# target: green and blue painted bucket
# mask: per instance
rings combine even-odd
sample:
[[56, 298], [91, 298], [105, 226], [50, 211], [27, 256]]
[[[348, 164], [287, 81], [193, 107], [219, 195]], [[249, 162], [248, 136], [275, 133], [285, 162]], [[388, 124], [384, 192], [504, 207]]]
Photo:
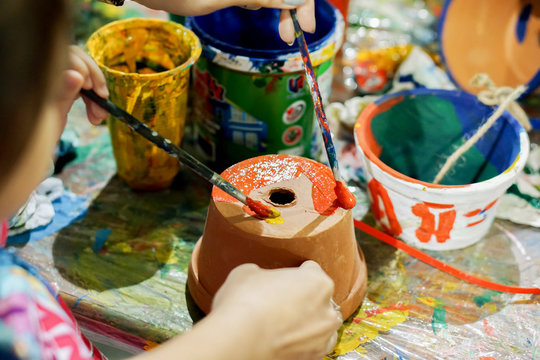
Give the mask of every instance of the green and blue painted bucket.
[[[194, 143], [199, 157], [205, 162], [218, 168], [223, 168], [248, 158], [270, 153], [298, 155], [308, 157], [315, 154], [320, 137], [314, 124], [314, 110], [304, 73], [302, 59], [296, 45], [289, 46], [280, 39], [278, 32], [280, 10], [272, 9], [248, 10], [237, 7], [231, 7], [203, 16], [188, 18], [187, 24], [199, 37], [203, 46], [203, 55], [194, 68], [192, 115]], [[344, 28], [343, 17], [335, 7], [322, 0], [316, 0], [317, 29], [314, 34], [305, 34], [323, 98], [328, 98], [331, 88], [333, 59], [341, 44]]]
[[448, 250], [466, 247], [480, 240], [488, 231], [494, 219], [499, 199], [513, 183], [524, 166], [529, 153], [529, 140], [525, 130], [510, 113], [505, 112], [478, 142], [462, 156], [440, 184], [434, 184], [433, 180], [447, 158], [478, 130], [484, 121], [494, 112], [494, 108], [482, 104], [474, 95], [461, 91], [416, 89], [386, 95], [364, 109], [355, 126], [355, 139], [363, 162], [373, 214], [379, 225], [388, 233], [400, 238], [414, 246], [431, 250]]

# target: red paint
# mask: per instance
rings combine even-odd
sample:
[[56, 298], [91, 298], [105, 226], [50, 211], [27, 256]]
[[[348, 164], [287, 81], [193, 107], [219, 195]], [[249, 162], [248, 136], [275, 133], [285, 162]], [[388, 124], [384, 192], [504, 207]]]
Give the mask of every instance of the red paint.
[[[336, 183], [330, 169], [326, 166], [320, 163], [302, 157], [287, 155], [264, 155], [243, 161], [232, 166], [225, 170], [221, 175], [232, 184], [245, 194], [249, 195], [252, 190], [266, 186], [275, 183], [296, 178], [303, 174], [313, 183], [312, 194], [314, 209], [319, 213], [325, 215], [330, 215], [336, 210], [337, 196], [334, 190]], [[214, 187], [212, 191], [212, 197], [214, 201], [235, 202], [238, 201], [218, 188]]]
[[498, 291], [510, 293], [529, 294], [540, 294], [540, 288], [525, 288], [500, 284], [483, 279], [469, 274], [432, 257], [421, 251], [373, 227], [358, 220], [354, 219], [354, 224], [356, 228], [392, 246], [401, 250], [425, 263], [453, 276], [459, 279], [479, 286], [485, 288]]
[[471, 211], [465, 214], [464, 216], [467, 217], [472, 217], [479, 214], [482, 210], [481, 209], [477, 209], [472, 211]]
[[351, 320], [357, 324], [371, 317], [389, 312], [394, 311], [407, 311], [413, 309], [417, 309], [419, 310], [420, 308], [414, 305], [406, 305], [400, 304], [402, 305], [395, 304], [397, 305], [392, 305], [388, 307], [383, 307], [379, 308], [371, 309], [365, 311], [366, 317], [355, 317]]
[[[477, 215], [481, 214], [485, 212], [495, 205], [497, 203], [498, 199], [496, 199], [493, 201], [484, 208], [482, 209], [476, 209], [465, 214], [464, 216], [467, 217], [473, 217]], [[468, 224], [467, 227], [470, 227], [475, 226], [483, 222], [486, 218], [485, 217], [479, 220]]]
[[262, 201], [255, 200], [247, 196], [246, 200], [247, 204], [251, 210], [252, 210], [257, 214], [265, 218], [271, 217], [275, 217], [279, 216], [279, 212], [278, 211], [273, 209], [269, 206], [261, 202]]
[[424, 202], [428, 207], [438, 209], [450, 209], [454, 207], [454, 205], [452, 204], [441, 204], [428, 202]]
[[356, 200], [355, 196], [351, 193], [345, 184], [341, 181], [337, 181], [336, 184], [334, 191], [335, 191], [337, 198], [338, 201], [341, 206], [346, 209], [353, 209], [356, 204]]
[[413, 214], [421, 218], [421, 225], [416, 231], [416, 236], [419, 241], [426, 243], [430, 241], [434, 235], [438, 243], [445, 243], [450, 237], [450, 231], [452, 230], [456, 216], [456, 210], [443, 211], [439, 213], [438, 212], [439, 222], [438, 228], [435, 228], [435, 215], [430, 210], [432, 207], [425, 203], [417, 203], [411, 209]]
[[472, 227], [477, 225], [481, 223], [486, 219], [484, 218], [482, 219], [472, 223], [467, 224], [467, 227]]
[[[402, 233], [402, 228], [395, 214], [392, 202], [386, 190], [381, 183], [374, 179], [372, 179], [368, 185], [368, 189], [371, 199], [371, 207], [375, 218], [382, 224], [381, 226], [384, 231], [392, 235], [397, 236]], [[380, 221], [386, 216], [389, 226], [389, 228]], [[383, 209], [380, 205], [379, 198], [382, 200]]]

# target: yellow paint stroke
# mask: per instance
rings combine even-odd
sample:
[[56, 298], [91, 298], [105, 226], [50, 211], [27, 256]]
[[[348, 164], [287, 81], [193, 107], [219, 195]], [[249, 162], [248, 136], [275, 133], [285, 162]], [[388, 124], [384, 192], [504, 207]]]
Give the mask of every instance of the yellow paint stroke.
[[417, 297], [417, 300], [429, 306], [434, 308], [436, 306], [444, 306], [444, 304], [441, 300], [431, 297]]
[[494, 303], [488, 303], [484, 305], [484, 308], [488, 310], [492, 314], [498, 311], [498, 306]]
[[284, 222], [284, 218], [281, 216], [276, 216], [278, 217], [270, 218], [265, 218], [265, 221], [268, 223], [276, 225], [283, 224]]
[[456, 289], [458, 285], [457, 282], [445, 282], [443, 285], [443, 292], [447, 292], [452, 291]]
[[376, 338], [380, 332], [388, 331], [397, 325], [406, 321], [409, 315], [409, 311], [413, 306], [402, 304], [395, 304], [387, 307], [383, 307], [373, 303], [366, 299], [361, 309], [349, 320], [343, 324], [338, 333], [338, 342], [333, 351], [329, 356], [333, 358], [354, 351], [358, 353], [365, 353], [365, 349], [359, 346]]
[[512, 165], [503, 172], [504, 173], [506, 173], [513, 169], [517, 163], [520, 158], [520, 154], [518, 154], [515, 160]]
[[[365, 297], [362, 307], [340, 328], [338, 342], [332, 353], [327, 356], [325, 360], [333, 359], [352, 351], [356, 354], [365, 355], [367, 350], [361, 345], [378, 337], [380, 333], [388, 331], [397, 325], [406, 321], [409, 315], [409, 310], [417, 307], [402, 301], [403, 294], [408, 288], [408, 279], [402, 259], [409, 257], [405, 252], [398, 252], [393, 259], [379, 269], [379, 274], [370, 278], [368, 282], [368, 291], [369, 297]], [[369, 301], [375, 298], [377, 302]], [[374, 261], [379, 260], [375, 257]]]

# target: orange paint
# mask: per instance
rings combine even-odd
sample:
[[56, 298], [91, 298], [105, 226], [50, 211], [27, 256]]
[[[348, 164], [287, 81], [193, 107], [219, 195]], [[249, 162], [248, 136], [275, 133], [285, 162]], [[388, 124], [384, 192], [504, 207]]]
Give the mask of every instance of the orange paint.
[[484, 211], [487, 211], [488, 210], [495, 205], [498, 200], [499, 199], [495, 199], [494, 201], [487, 205], [484, 209]]
[[[296, 178], [303, 174], [313, 183], [312, 194], [313, 204], [316, 211], [323, 215], [329, 215], [333, 214], [337, 207], [338, 199], [334, 190], [336, 185], [332, 172], [328, 167], [320, 163], [302, 157], [287, 155], [265, 155], [245, 160], [230, 167], [224, 171], [221, 175], [232, 184], [245, 194], [249, 195], [251, 191], [274, 183]], [[238, 201], [231, 196], [227, 194], [218, 188], [214, 187], [212, 191], [212, 197], [215, 201], [232, 202]]]
[[441, 204], [428, 202], [424, 202], [428, 207], [438, 209], [450, 209], [454, 207], [454, 205], [450, 204]]
[[[366, 153], [367, 156], [373, 161], [370, 155], [377, 159], [382, 152], [382, 149], [375, 138], [371, 130], [371, 120], [378, 114], [386, 111], [396, 104], [402, 101], [405, 97], [398, 97], [380, 105], [370, 104], [367, 108], [363, 110], [359, 119], [362, 123], [356, 125], [355, 130], [356, 136], [360, 144], [365, 143], [362, 147]], [[370, 113], [364, 116], [365, 111]]]
[[472, 223], [467, 224], [467, 227], [472, 227], [477, 225], [481, 223], [486, 219], [484, 218], [482, 219]]
[[403, 180], [409, 182], [420, 184], [426, 187], [433, 188], [458, 188], [467, 187], [471, 185], [445, 185], [429, 183], [424, 181], [421, 181], [405, 175], [393, 169], [384, 163], [379, 158], [382, 150], [379, 144], [375, 138], [371, 129], [371, 120], [378, 114], [386, 111], [404, 99], [404, 95], [399, 97], [393, 98], [382, 104], [378, 105], [374, 103], [367, 106], [361, 113], [354, 129], [355, 137], [359, 146], [362, 150], [368, 159], [385, 172], [395, 177]]
[[483, 210], [479, 209], [478, 209], [471, 211], [463, 215], [466, 217], [472, 217], [478, 215]]
[[351, 193], [343, 181], [337, 181], [336, 184], [334, 191], [335, 191], [337, 198], [338, 201], [341, 206], [346, 209], [353, 209], [356, 204], [356, 200], [355, 196]]
[[435, 228], [435, 215], [430, 210], [430, 206], [425, 203], [418, 203], [411, 208], [413, 214], [421, 218], [421, 225], [416, 231], [416, 235], [418, 240], [425, 243], [429, 242], [434, 235], [436, 238], [437, 242], [442, 243], [446, 242], [450, 237], [450, 231], [452, 230], [456, 216], [456, 211], [454, 210], [444, 211], [439, 213], [439, 224], [438, 228]]
[[365, 311], [366, 317], [355, 317], [351, 320], [356, 323], [359, 323], [371, 317], [382, 314], [392, 311], [407, 311], [413, 309], [421, 310], [418, 306], [412, 305], [407, 305], [399, 304], [401, 305], [396, 304], [391, 306], [371, 309], [369, 309]]
[[279, 211], [278, 211], [270, 206], [263, 203], [261, 201], [255, 200], [247, 196], [246, 200], [248, 207], [263, 218], [274, 218], [279, 216], [280, 215]]
[[[465, 214], [464, 216], [467, 217], [473, 217], [482, 213], [483, 213], [488, 210], [492, 207], [497, 203], [498, 199], [495, 199], [495, 200], [488, 204], [485, 208], [481, 209], [476, 209]], [[483, 222], [486, 218], [483, 218], [479, 220], [468, 224], [467, 227], [471, 227], [479, 224]]]
[[[403, 232], [400, 224], [396, 217], [391, 199], [390, 199], [386, 190], [377, 180], [373, 179], [368, 183], [368, 189], [372, 199], [371, 205], [373, 214], [377, 221], [381, 222], [381, 226], [384, 231], [394, 236], [398, 236]], [[386, 216], [388, 221], [389, 227], [385, 226], [381, 221]], [[384, 210], [380, 208], [379, 199], [381, 199], [384, 207]]]

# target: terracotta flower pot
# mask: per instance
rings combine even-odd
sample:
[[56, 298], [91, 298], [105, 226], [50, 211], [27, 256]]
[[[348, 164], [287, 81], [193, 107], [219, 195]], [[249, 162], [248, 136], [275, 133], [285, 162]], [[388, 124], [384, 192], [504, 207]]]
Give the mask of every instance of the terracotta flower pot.
[[266, 155], [243, 161], [227, 169], [222, 176], [253, 198], [270, 204], [280, 210], [282, 219], [266, 220], [255, 217], [248, 208], [217, 188], [213, 189], [204, 233], [194, 249], [189, 268], [188, 286], [194, 300], [205, 313], [210, 312], [212, 298], [233, 268], [244, 263], [254, 263], [264, 268], [297, 267], [307, 260], [315, 260], [335, 282], [334, 301], [339, 305], [344, 319], [351, 315], [361, 303], [365, 294], [367, 282], [367, 272], [363, 254], [356, 242], [351, 211], [338, 206], [334, 192], [335, 181], [329, 168], [317, 162], [297, 156], [281, 155]]

